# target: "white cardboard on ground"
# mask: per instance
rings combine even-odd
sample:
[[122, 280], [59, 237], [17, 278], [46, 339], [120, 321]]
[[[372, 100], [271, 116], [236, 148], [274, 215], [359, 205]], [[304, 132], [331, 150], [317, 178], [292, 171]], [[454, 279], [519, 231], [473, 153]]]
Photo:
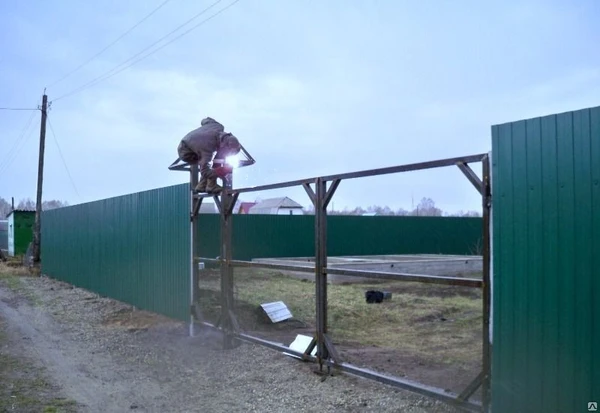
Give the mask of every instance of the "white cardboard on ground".
[[[296, 338], [289, 346], [290, 349], [301, 353], [304, 353], [312, 341], [312, 337], [300, 334], [298, 334]], [[295, 355], [288, 353], [282, 353], [284, 354], [298, 359], [302, 359]], [[317, 350], [316, 346], [310, 354], [315, 357]]]

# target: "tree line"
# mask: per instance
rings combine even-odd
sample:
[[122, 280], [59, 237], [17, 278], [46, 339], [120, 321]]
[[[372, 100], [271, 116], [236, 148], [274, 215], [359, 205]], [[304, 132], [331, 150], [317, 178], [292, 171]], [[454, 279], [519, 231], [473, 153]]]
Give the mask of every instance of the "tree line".
[[[401, 208], [394, 210], [386, 206], [373, 205], [366, 208], [360, 207], [352, 209], [337, 210], [333, 209], [328, 209], [328, 215], [354, 215], [373, 214], [385, 216], [432, 216], [477, 217], [481, 217], [481, 211], [460, 211], [452, 213], [442, 211], [440, 208], [436, 207], [435, 202], [430, 198], [422, 198], [415, 208], [408, 210]], [[308, 215], [314, 214], [314, 207], [304, 208], [304, 213]]]
[[[35, 211], [36, 207], [36, 202], [29, 198], [25, 198], [27, 199], [22, 199], [15, 205], [15, 209], [20, 210], [26, 210]], [[67, 201], [53, 200], [42, 201], [42, 210], [49, 210], [67, 206], [69, 205]], [[5, 219], [11, 211], [12, 207], [11, 202], [1, 197], [0, 198], [0, 219]]]

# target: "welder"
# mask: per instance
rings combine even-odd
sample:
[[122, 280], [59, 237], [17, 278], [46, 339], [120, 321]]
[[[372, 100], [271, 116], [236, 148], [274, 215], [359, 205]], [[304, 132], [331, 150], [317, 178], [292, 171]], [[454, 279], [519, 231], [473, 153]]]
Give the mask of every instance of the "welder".
[[178, 155], [181, 160], [190, 164], [198, 163], [200, 171], [200, 179], [195, 189], [195, 191], [216, 194], [222, 192], [222, 187], [217, 184], [217, 178], [223, 177], [219, 170], [211, 168], [211, 163], [216, 152], [222, 158], [236, 155], [240, 152], [241, 146], [238, 140], [233, 134], [226, 132], [223, 125], [209, 116], [201, 121], [201, 126], [185, 135], [178, 147]]

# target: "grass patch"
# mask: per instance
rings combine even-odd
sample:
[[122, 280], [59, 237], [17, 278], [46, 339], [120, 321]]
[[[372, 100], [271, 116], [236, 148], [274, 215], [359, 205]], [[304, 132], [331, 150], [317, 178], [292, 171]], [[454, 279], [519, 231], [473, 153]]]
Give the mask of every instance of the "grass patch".
[[36, 367], [27, 360], [15, 357], [6, 351], [10, 344], [4, 328], [3, 322], [0, 318], [0, 412], [19, 411], [30, 411], [50, 413], [68, 413], [77, 411], [77, 405], [75, 401], [68, 399], [55, 397], [56, 389], [46, 378], [44, 369]]
[[28, 268], [21, 265], [17, 262], [13, 262], [9, 261], [8, 263], [0, 263], [0, 285], [4, 285], [15, 292], [24, 297], [33, 305], [37, 306], [41, 304], [39, 297], [32, 291], [26, 287], [22, 281], [22, 277], [31, 277], [33, 275]]
[[[443, 364], [473, 360], [475, 354], [481, 351], [481, 321], [482, 313], [481, 290], [471, 288], [391, 281], [373, 284], [328, 285], [328, 314], [329, 332], [335, 342], [360, 347], [396, 348], [412, 355], [430, 359], [434, 357], [436, 362]], [[261, 318], [260, 303], [282, 300], [296, 318], [313, 328], [315, 321], [315, 284], [311, 281], [304, 281], [278, 273], [261, 270], [236, 268], [235, 273], [237, 312], [240, 324], [248, 330], [282, 330], [285, 323], [272, 324]], [[220, 311], [220, 286], [218, 272], [204, 271], [201, 277], [201, 305], [205, 316], [215, 322]], [[379, 304], [366, 304], [364, 293], [370, 289], [392, 291], [392, 299]]]

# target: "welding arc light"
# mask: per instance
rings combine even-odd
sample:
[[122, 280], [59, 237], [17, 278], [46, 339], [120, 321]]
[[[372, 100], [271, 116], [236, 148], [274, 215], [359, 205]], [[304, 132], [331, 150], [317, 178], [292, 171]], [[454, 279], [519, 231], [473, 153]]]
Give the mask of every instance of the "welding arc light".
[[234, 168], [235, 168], [239, 167], [240, 163], [240, 159], [239, 155], [240, 154], [226, 157], [225, 162], [228, 165]]

